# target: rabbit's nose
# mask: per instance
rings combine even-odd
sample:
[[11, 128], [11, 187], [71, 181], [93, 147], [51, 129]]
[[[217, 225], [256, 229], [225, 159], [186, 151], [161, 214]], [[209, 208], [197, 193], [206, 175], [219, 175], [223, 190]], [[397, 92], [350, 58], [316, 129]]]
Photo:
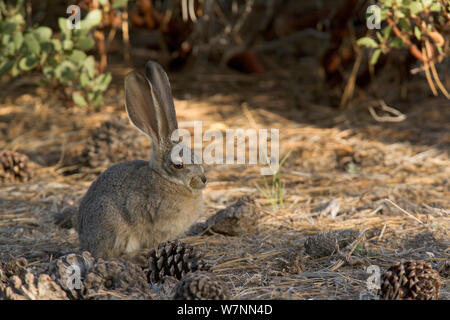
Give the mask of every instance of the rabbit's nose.
[[206, 177], [203, 175], [200, 175], [193, 177], [190, 182], [190, 187], [194, 188], [195, 189], [203, 189], [206, 185]]

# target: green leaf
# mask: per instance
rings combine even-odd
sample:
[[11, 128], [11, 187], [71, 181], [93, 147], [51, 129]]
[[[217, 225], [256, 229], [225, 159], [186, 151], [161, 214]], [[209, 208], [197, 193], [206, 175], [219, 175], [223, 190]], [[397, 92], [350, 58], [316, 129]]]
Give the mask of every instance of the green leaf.
[[15, 50], [19, 50], [21, 47], [23, 43], [24, 38], [21, 32], [17, 32], [13, 37], [13, 41], [15, 49]]
[[370, 60], [370, 64], [373, 65], [375, 65], [377, 62], [379, 58], [381, 53], [381, 49], [376, 49], [378, 50], [375, 50]]
[[112, 79], [112, 77], [110, 73], [104, 73], [106, 74], [102, 74], [95, 79], [95, 90], [98, 91], [102, 92], [106, 90], [108, 87]]
[[7, 12], [7, 9], [5, 3], [2, 1], [0, 1], [0, 12]]
[[404, 44], [403, 40], [401, 38], [397, 37], [393, 39], [390, 43], [390, 47], [394, 48], [399, 49], [403, 48]]
[[40, 56], [40, 57], [39, 61], [41, 65], [44, 65], [49, 55], [49, 53], [45, 51], [43, 51]]
[[390, 35], [392, 30], [392, 26], [388, 25], [390, 26], [388, 26], [382, 31], [384, 39], [386, 40], [388, 39]]
[[4, 47], [5, 46], [10, 42], [11, 37], [12, 36], [8, 34], [3, 34], [5, 35], [2, 35], [1, 39], [1, 43]]
[[433, 2], [433, 0], [422, 0], [423, 6], [426, 8], [430, 6]]
[[14, 23], [20, 26], [23, 26], [25, 24], [25, 20], [23, 15], [19, 13], [18, 13], [9, 17], [9, 22]]
[[90, 29], [96, 26], [100, 23], [102, 19], [102, 15], [101, 10], [97, 9], [90, 11], [86, 16], [81, 22], [81, 28], [84, 29]]
[[440, 12], [441, 10], [441, 4], [439, 3], [433, 3], [430, 8], [430, 11], [433, 12]]
[[409, 5], [409, 9], [411, 13], [411, 14], [416, 15], [420, 12], [421, 12], [423, 8], [421, 3], [418, 1], [414, 1]]
[[63, 40], [62, 45], [63, 49], [66, 50], [72, 50], [73, 46], [73, 41], [71, 40]]
[[53, 43], [50, 41], [45, 41], [40, 44], [41, 48], [41, 53], [47, 53], [47, 54], [51, 52], [53, 47]]
[[385, 42], [384, 41], [383, 35], [379, 32], [376, 32], [376, 36], [379, 42], [381, 43]]
[[40, 51], [40, 46], [38, 41], [34, 36], [32, 33], [27, 33], [24, 38], [24, 40], [25, 44], [29, 51], [30, 52], [33, 54], [38, 55]]
[[0, 65], [0, 75], [6, 74], [13, 66], [14, 65], [14, 61], [12, 60], [4, 60]]
[[19, 68], [24, 71], [29, 71], [35, 68], [39, 60], [36, 56], [27, 56], [29, 57], [24, 57], [19, 60]]
[[11, 35], [7, 34], [3, 34], [5, 35], [2, 35], [1, 42], [1, 44], [5, 46], [6, 45], [8, 44], [9, 41], [10, 43]]
[[83, 37], [89, 37], [90, 35], [91, 30], [89, 29], [84, 29], [80, 27], [80, 29], [74, 29], [73, 33], [74, 37], [78, 38]]
[[398, 25], [399, 23], [399, 27], [405, 32], [410, 34], [411, 28], [409, 20], [402, 18], [404, 19], [400, 19]]
[[82, 36], [76, 40], [75, 45], [76, 47], [84, 51], [86, 51], [90, 50], [94, 46], [95, 42], [90, 36]]
[[47, 78], [53, 78], [54, 76], [54, 68], [50, 66], [44, 66], [42, 69], [42, 71], [43, 75]]
[[56, 56], [50, 56], [47, 61], [47, 65], [53, 69], [56, 69], [57, 65], [58, 67], [58, 62], [55, 57]]
[[363, 37], [359, 39], [358, 38], [357, 44], [360, 46], [364, 46], [368, 48], [376, 48], [378, 47], [378, 43], [376, 41], [369, 37]]
[[11, 73], [12, 77], [15, 77], [19, 75], [20, 73], [20, 69], [19, 71], [18, 64], [16, 63], [14, 63], [13, 68], [12, 66]]
[[56, 52], [61, 52], [62, 48], [62, 45], [60, 40], [58, 39], [52, 39], [51, 42]]
[[380, 13], [380, 17], [382, 21], [386, 20], [387, 18], [388, 11], [389, 13], [390, 11], [388, 9], [384, 8], [382, 8]]
[[417, 27], [419, 26], [415, 26], [414, 29], [414, 33], [415, 37], [419, 40], [421, 40], [421, 32], [419, 28]]
[[78, 50], [73, 50], [68, 59], [76, 64], [81, 66], [86, 58], [86, 54], [82, 51]]
[[85, 61], [84, 65], [83, 66], [90, 78], [93, 79], [95, 74], [95, 61], [93, 57], [94, 56], [88, 56], [88, 57]]
[[69, 28], [68, 23], [68, 22], [67, 18], [62, 18], [62, 17], [58, 19], [58, 24], [60, 29], [62, 33], [68, 37], [70, 37], [71, 31]]
[[395, 13], [396, 18], [400, 18], [399, 19], [405, 18], [405, 13], [401, 12], [403, 11], [397, 10]]
[[14, 43], [15, 42], [9, 42], [5, 44], [3, 50], [5, 54], [11, 56], [15, 55], [16, 51], [16, 49]]
[[52, 35], [52, 31], [49, 27], [43, 26], [42, 26], [35, 29], [34, 32], [37, 36], [37, 39], [42, 42], [42, 41], [46, 41], [50, 40]]
[[112, 8], [114, 9], [123, 8], [128, 2], [128, 0], [114, 0], [113, 5], [112, 3]]
[[91, 83], [91, 81], [88, 74], [86, 73], [88, 72], [82, 72], [80, 76], [80, 83], [83, 88], [84, 88], [88, 87]]
[[94, 108], [96, 108], [100, 107], [103, 101], [101, 92], [95, 92], [93, 98], [89, 101], [92, 101], [92, 104]]
[[90, 101], [91, 101], [95, 99], [95, 92], [93, 91], [88, 91], [86, 92], [87, 100]]
[[67, 83], [72, 80], [76, 78], [76, 67], [71, 61], [65, 60], [55, 68], [55, 75], [57, 79], [64, 83]]
[[13, 32], [18, 28], [18, 24], [14, 23], [6, 23], [3, 27], [1, 31], [2, 31], [2, 34], [7, 34], [12, 35]]
[[72, 95], [72, 99], [77, 106], [83, 107], [87, 106], [87, 103], [84, 97], [79, 93], [73, 93]]

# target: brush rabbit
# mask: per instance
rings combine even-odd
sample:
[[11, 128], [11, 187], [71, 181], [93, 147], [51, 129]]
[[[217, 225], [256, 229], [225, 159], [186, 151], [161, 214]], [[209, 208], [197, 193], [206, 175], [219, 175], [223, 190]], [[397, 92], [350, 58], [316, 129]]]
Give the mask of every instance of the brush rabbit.
[[[180, 157], [171, 157], [172, 148], [180, 141], [171, 141], [172, 134], [178, 127], [172, 94], [168, 77], [160, 65], [149, 60], [145, 66], [145, 75], [135, 71], [128, 74], [125, 79], [125, 107], [131, 123], [152, 140], [152, 157], [150, 161], [137, 160], [114, 165], [101, 174], [92, 184], [80, 204], [77, 221], [81, 248], [89, 251], [96, 257], [107, 259], [114, 257], [132, 257], [134, 253], [146, 248], [155, 248], [159, 242], [174, 238], [185, 232], [200, 215], [202, 208], [202, 191], [206, 183], [204, 169], [201, 164], [183, 163]], [[189, 150], [194, 158], [194, 152], [187, 147], [183, 150]]]

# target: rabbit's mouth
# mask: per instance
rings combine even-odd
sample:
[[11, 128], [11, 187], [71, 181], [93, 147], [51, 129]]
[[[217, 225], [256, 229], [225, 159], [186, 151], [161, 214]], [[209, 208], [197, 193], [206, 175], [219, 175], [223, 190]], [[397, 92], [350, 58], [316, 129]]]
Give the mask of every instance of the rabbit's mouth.
[[190, 183], [190, 187], [194, 189], [202, 189], [206, 186], [207, 180], [205, 176], [203, 175], [201, 176], [196, 176], [191, 179]]

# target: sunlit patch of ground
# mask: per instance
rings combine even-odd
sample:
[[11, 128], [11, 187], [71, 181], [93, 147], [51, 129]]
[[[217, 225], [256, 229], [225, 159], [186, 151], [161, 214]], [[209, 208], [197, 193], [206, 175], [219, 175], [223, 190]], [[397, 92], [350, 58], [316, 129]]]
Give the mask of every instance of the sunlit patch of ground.
[[[359, 299], [361, 293], [367, 290], [367, 266], [378, 265], [382, 269], [401, 259], [427, 259], [437, 269], [450, 258], [450, 159], [449, 104], [445, 99], [428, 97], [426, 84], [421, 87], [421, 96], [412, 92], [409, 99], [395, 106], [407, 114], [407, 120], [397, 123], [379, 123], [370, 116], [367, 108], [376, 101], [359, 92], [350, 110], [336, 110], [318, 102], [310, 93], [320, 94], [320, 90], [286, 73], [258, 78], [227, 73], [206, 75], [190, 74], [172, 75], [178, 121], [203, 120], [203, 129], [250, 128], [280, 128], [280, 157], [290, 153], [280, 172], [283, 199], [271, 199], [260, 190], [264, 188], [264, 179], [256, 166], [207, 166], [208, 186], [205, 191], [206, 210], [201, 221], [245, 194], [255, 198], [260, 214], [258, 233], [229, 237], [222, 235], [200, 235], [182, 238], [200, 249], [217, 274], [231, 285], [234, 297], [244, 299], [310, 299]], [[76, 159], [93, 130], [104, 121], [117, 117], [125, 117], [120, 80], [108, 93], [105, 107], [98, 113], [75, 108], [68, 109], [53, 100], [49, 92], [42, 89], [28, 93], [16, 90], [17, 94], [3, 99], [0, 108], [1, 149], [17, 150], [28, 155], [35, 164], [34, 177], [29, 183], [0, 185], [0, 257], [4, 259], [23, 256], [38, 265], [47, 263], [53, 256], [79, 248], [76, 230], [59, 228], [53, 223], [52, 214], [69, 206], [76, 206], [96, 175], [95, 170], [66, 175], [70, 160]], [[309, 257], [305, 252], [303, 244], [308, 235], [346, 228], [366, 230], [366, 240], [352, 253], [354, 264], [338, 255], [320, 258]], [[450, 299], [449, 278], [443, 280], [441, 299]], [[142, 136], [142, 145], [149, 148], [149, 142]]]

